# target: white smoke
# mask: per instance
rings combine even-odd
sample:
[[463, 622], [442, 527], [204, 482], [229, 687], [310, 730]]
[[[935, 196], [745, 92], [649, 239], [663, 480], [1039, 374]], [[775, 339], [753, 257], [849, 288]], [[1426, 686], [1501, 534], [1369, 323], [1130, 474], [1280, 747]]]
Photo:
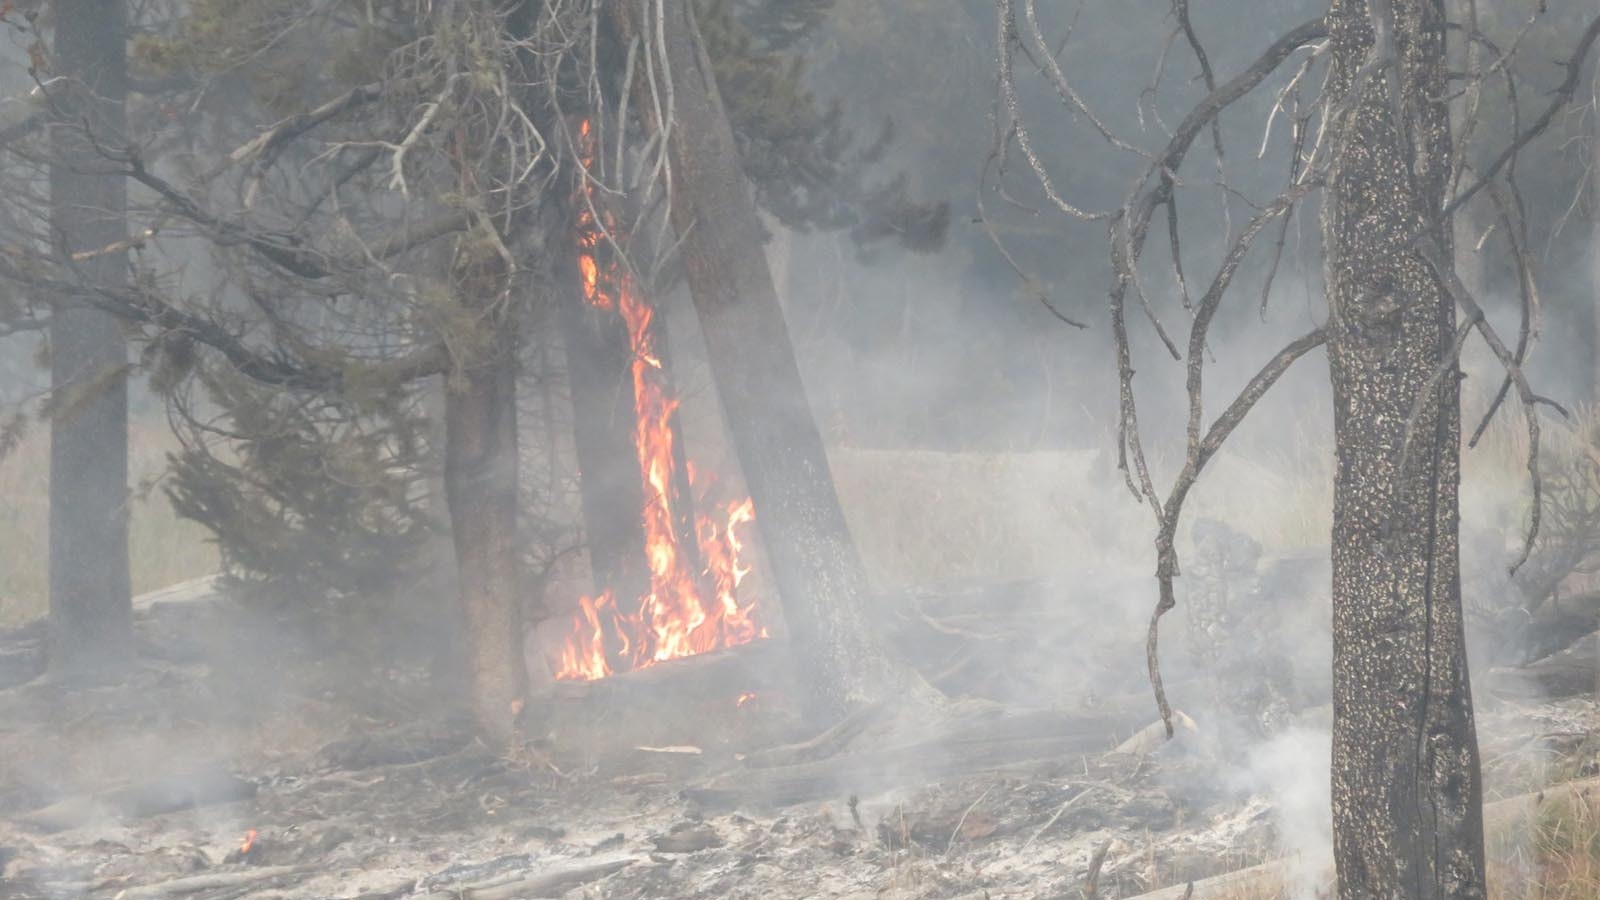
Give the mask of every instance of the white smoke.
[[1233, 787], [1270, 798], [1273, 805], [1273, 820], [1280, 853], [1288, 862], [1284, 882], [1290, 900], [1315, 900], [1326, 886], [1333, 860], [1330, 772], [1331, 764], [1331, 733], [1324, 728], [1295, 725], [1253, 747], [1246, 755], [1243, 768], [1232, 775]]

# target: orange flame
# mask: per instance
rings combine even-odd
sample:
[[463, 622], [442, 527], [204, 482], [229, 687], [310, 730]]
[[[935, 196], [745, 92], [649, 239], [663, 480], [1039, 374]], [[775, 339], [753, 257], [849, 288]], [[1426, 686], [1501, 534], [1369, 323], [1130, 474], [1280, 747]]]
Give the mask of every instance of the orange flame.
[[254, 845], [259, 833], [254, 829], [247, 830], [239, 849], [240, 854], [248, 854]]
[[[695, 572], [674, 527], [674, 503], [688, 500], [674, 496], [676, 474], [672, 422], [679, 403], [670, 393], [655, 344], [655, 311], [636, 286], [624, 265], [602, 253], [616, 233], [604, 211], [596, 221], [601, 204], [591, 185], [585, 185], [587, 202], [579, 203], [577, 246], [581, 285], [587, 302], [599, 310], [615, 310], [624, 321], [633, 353], [631, 370], [634, 393], [634, 436], [644, 497], [642, 516], [645, 555], [649, 571], [649, 588], [630, 613], [621, 609], [611, 588], [594, 598], [582, 597], [563, 645], [555, 677], [564, 680], [591, 680], [769, 636], [767, 630], [756, 621], [754, 602], [741, 602], [736, 589], [751, 569], [739, 558], [744, 544], [737, 530], [755, 519], [750, 498], [728, 505], [719, 518], [696, 515], [695, 538], [704, 568]], [[580, 124], [580, 139], [590, 141], [589, 123]], [[692, 482], [696, 472], [691, 464], [686, 474]]]

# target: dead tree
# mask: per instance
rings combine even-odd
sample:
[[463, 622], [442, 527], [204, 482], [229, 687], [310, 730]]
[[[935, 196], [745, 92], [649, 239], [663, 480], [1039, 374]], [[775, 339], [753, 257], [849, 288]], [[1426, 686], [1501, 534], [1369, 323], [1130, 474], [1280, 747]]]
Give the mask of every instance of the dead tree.
[[[1572, 95], [1600, 24], [1592, 19], [1566, 63], [1567, 79], [1535, 117], [1516, 115], [1510, 143], [1476, 168], [1463, 150], [1476, 129], [1477, 106], [1464, 102], [1487, 78], [1515, 78], [1510, 57], [1480, 34], [1477, 21], [1451, 22], [1435, 0], [1333, 0], [1327, 16], [1288, 31], [1242, 72], [1224, 81], [1212, 71], [1184, 0], [1174, 0], [1172, 38], [1193, 53], [1207, 91], [1159, 147], [1146, 149], [1110, 129], [1077, 91], [1040, 26], [1035, 0], [996, 0], [1000, 57], [994, 148], [984, 187], [1015, 153], [1049, 206], [1072, 219], [1106, 224], [1114, 272], [1108, 309], [1118, 368], [1118, 459], [1130, 491], [1154, 512], [1158, 598], [1145, 647], [1157, 704], [1171, 734], [1172, 714], [1160, 676], [1157, 638], [1160, 617], [1175, 605], [1176, 535], [1184, 501], [1201, 473], [1236, 427], [1295, 361], [1327, 344], [1335, 402], [1336, 497], [1333, 527], [1334, 731], [1333, 791], [1336, 859], [1341, 897], [1472, 898], [1485, 896], [1481, 786], [1463, 637], [1457, 542], [1460, 420], [1459, 353], [1475, 331], [1505, 368], [1505, 382], [1488, 415], [1515, 389], [1528, 431], [1534, 500], [1527, 545], [1538, 530], [1540, 405], [1560, 409], [1534, 393], [1522, 374], [1536, 299], [1514, 179], [1517, 152], [1545, 131]], [[1203, 409], [1212, 323], [1260, 235], [1274, 236], [1261, 302], [1265, 310], [1289, 218], [1314, 191], [1321, 192], [1326, 321], [1275, 353], [1208, 424]], [[1188, 182], [1184, 164], [1203, 137], [1225, 175], [1219, 113], [1252, 92], [1272, 90], [1264, 152], [1279, 122], [1288, 133], [1288, 177], [1277, 197], [1251, 204], [1250, 218], [1229, 227], [1223, 251], [1202, 294], [1191, 296], [1182, 263], [1178, 199], [1217, 189], [1200, 177]], [[1018, 58], [1025, 58], [1065, 105], [1134, 163], [1136, 174], [1120, 208], [1094, 211], [1072, 204], [1033, 141], [1014, 80]], [[1522, 278], [1523, 327], [1514, 347], [1495, 332], [1453, 268], [1451, 216], [1472, 198], [1489, 199]], [[1147, 460], [1136, 400], [1129, 318], [1142, 318], [1183, 371], [1188, 412], [1182, 469], [1162, 492]], [[1139, 268], [1152, 226], [1165, 226], [1174, 288], [1189, 324], [1186, 340], [1173, 340]], [[1452, 33], [1491, 48], [1462, 76], [1469, 89], [1452, 95], [1446, 69], [1447, 40]], [[1012, 260], [992, 226], [996, 247]]]
[[[64, 298], [50, 318], [51, 379], [54, 410], [51, 417], [50, 496], [50, 672], [67, 678], [120, 673], [132, 662], [133, 648], [128, 542], [127, 376], [128, 350], [119, 318], [72, 298]], [[125, 8], [122, 0], [68, 0], [55, 5], [52, 67], [62, 86], [55, 94], [50, 133], [50, 239], [84, 282], [109, 290], [119, 290], [128, 280], [126, 181], [96, 145], [100, 139], [120, 142], [125, 126], [127, 75]]]
[[706, 343], [712, 376], [725, 413], [732, 441], [751, 494], [797, 660], [805, 669], [806, 704], [812, 719], [823, 724], [886, 697], [915, 698], [932, 692], [912, 670], [890, 658], [862, 612], [868, 588], [865, 572], [834, 489], [824, 446], [807, 398], [762, 244], [763, 229], [742, 173], [731, 127], [696, 27], [692, 3], [667, 4], [656, 34], [628, 4], [615, 4], [611, 11], [625, 42], [635, 43], [670, 80], [671, 91], [663, 96], [636, 89], [633, 101], [665, 141], [671, 162], [670, 217], [679, 242], [678, 252]]
[[[1332, 73], [1327, 89], [1333, 104], [1349, 107], [1343, 153], [1328, 175], [1322, 224], [1337, 467], [1333, 532], [1333, 796], [1336, 865], [1347, 896], [1486, 897], [1480, 772], [1466, 657], [1458, 561], [1460, 409], [1456, 305], [1435, 266], [1453, 278], [1451, 231], [1443, 215], [1452, 156], [1446, 80], [1444, 18], [1432, 3], [1396, 3], [1392, 12], [1359, 2], [1336, 2], [1328, 15]], [[1362, 72], [1370, 59], [1383, 68], [1375, 77]]]

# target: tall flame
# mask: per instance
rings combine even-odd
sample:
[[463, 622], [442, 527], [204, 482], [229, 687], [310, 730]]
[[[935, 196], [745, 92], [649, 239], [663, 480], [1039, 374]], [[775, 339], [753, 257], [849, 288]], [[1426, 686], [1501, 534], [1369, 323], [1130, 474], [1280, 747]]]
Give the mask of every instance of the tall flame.
[[[591, 680], [769, 636], [756, 619], [754, 602], [741, 602], [737, 588], [751, 569], [740, 559], [744, 544], [738, 530], [755, 519], [750, 498], [726, 505], [717, 517], [696, 514], [695, 538], [703, 568], [694, 572], [693, 553], [685, 553], [675, 527], [674, 504], [689, 499], [675, 497], [676, 471], [672, 419], [679, 402], [670, 393], [656, 346], [655, 313], [622, 264], [603, 253], [613, 224], [602, 210], [591, 184], [585, 186], [588, 202], [579, 204], [577, 244], [579, 273], [586, 302], [598, 309], [618, 312], [626, 327], [632, 351], [631, 373], [634, 392], [634, 435], [644, 499], [642, 522], [650, 588], [627, 613], [609, 588], [594, 598], [582, 597], [563, 644], [555, 678], [566, 680]], [[588, 121], [580, 125], [580, 140], [590, 141]]]

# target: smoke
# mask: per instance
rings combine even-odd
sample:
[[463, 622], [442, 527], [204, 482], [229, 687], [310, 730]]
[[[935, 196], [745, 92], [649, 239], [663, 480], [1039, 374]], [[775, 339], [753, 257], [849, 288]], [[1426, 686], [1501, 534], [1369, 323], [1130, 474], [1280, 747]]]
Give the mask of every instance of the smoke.
[[1229, 784], [1235, 789], [1271, 798], [1273, 806], [1272, 817], [1280, 853], [1289, 861], [1284, 883], [1291, 900], [1315, 900], [1326, 883], [1333, 859], [1330, 771], [1331, 761], [1331, 733], [1324, 728], [1297, 724], [1251, 748], [1244, 757], [1243, 768], [1230, 775]]

